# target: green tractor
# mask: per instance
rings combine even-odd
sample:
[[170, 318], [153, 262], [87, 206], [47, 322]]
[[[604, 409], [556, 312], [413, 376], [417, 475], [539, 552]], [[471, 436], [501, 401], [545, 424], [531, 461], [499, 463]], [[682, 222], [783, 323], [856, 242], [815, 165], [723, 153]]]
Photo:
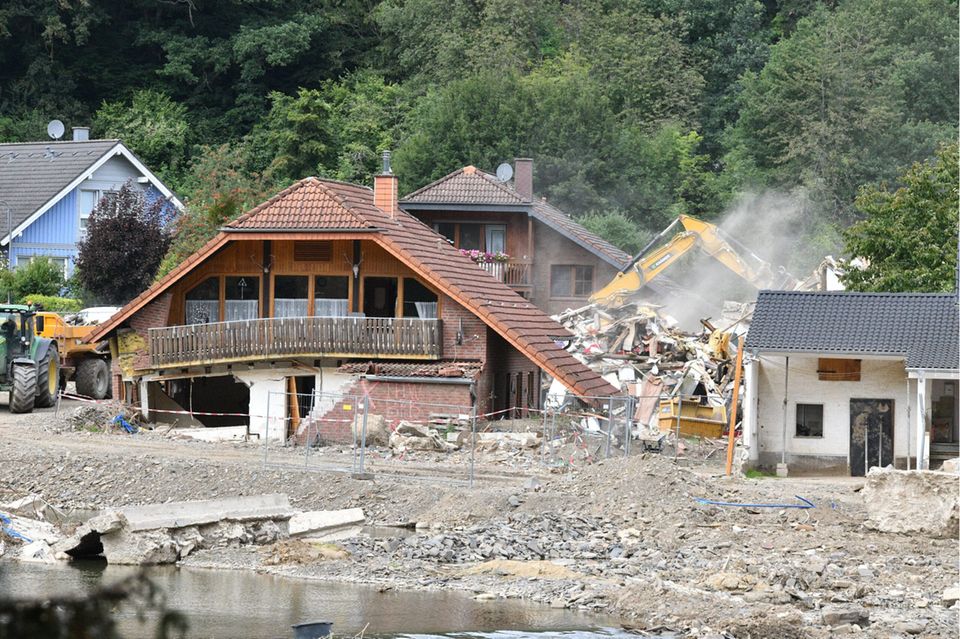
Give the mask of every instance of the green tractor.
[[59, 384], [59, 357], [56, 341], [35, 336], [34, 321], [35, 310], [31, 307], [20, 305], [0, 305], [0, 391], [9, 391], [9, 408], [12, 413], [30, 413], [34, 407], [52, 407], [56, 402]]

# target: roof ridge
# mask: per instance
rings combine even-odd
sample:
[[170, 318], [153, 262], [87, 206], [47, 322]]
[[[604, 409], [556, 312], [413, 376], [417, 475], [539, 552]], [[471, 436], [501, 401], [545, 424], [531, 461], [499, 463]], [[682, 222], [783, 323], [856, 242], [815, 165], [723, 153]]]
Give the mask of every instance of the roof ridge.
[[534, 196], [529, 200], [525, 199], [515, 188], [507, 186], [506, 182], [499, 180], [495, 175], [481, 169], [477, 169], [477, 173], [483, 178], [487, 180], [490, 184], [502, 190], [508, 194], [517, 197], [521, 202], [535, 204], [536, 200]]
[[351, 216], [356, 220], [364, 225], [371, 226], [370, 220], [354, 212], [355, 205], [346, 203], [342, 195], [327, 184], [339, 184], [352, 187], [356, 186], [345, 182], [341, 182], [334, 180], [325, 180], [314, 177], [313, 180], [329, 195]]

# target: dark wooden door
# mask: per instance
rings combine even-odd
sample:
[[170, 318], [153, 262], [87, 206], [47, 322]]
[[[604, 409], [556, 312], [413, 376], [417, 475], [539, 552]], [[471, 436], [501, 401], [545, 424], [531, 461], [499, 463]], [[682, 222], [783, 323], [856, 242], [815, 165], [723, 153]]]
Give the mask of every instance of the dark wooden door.
[[850, 470], [852, 476], [864, 476], [869, 468], [876, 466], [885, 466], [893, 463], [894, 403], [893, 399], [850, 399]]

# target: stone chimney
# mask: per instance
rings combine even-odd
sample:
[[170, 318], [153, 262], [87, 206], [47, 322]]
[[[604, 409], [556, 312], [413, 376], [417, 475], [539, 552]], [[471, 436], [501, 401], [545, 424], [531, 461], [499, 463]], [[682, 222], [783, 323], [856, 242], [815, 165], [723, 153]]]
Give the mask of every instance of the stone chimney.
[[392, 172], [390, 165], [390, 151], [384, 151], [382, 158], [382, 172], [374, 177], [374, 205], [391, 216], [391, 218], [395, 218], [398, 207], [398, 179]]
[[521, 196], [526, 201], [533, 201], [533, 160], [529, 158], [516, 158], [514, 170], [514, 188]]
[[89, 135], [90, 127], [72, 127], [72, 137], [73, 141], [85, 141], [89, 140]]

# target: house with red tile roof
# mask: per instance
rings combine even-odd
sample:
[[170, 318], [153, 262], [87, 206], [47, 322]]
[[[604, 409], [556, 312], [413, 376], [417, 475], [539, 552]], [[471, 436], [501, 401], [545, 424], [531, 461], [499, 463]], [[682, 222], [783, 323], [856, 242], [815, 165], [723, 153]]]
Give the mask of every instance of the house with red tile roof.
[[401, 198], [400, 207], [448, 238], [456, 248], [503, 255], [485, 266], [491, 273], [549, 315], [585, 305], [590, 294], [607, 283], [631, 260], [631, 256], [588, 230], [551, 204], [533, 195], [533, 160], [520, 158], [515, 160], [513, 180], [503, 179], [472, 166], [461, 168]]
[[[264, 433], [266, 412], [324, 419], [317, 406], [276, 405], [271, 398], [294, 390], [304, 395], [368, 396], [373, 400], [408, 399], [405, 419], [427, 418], [428, 405], [442, 404], [474, 408], [481, 414], [511, 408], [521, 413], [540, 407], [542, 386], [548, 375], [576, 395], [595, 397], [616, 394], [615, 389], [558, 345], [568, 333], [535, 305], [452, 246], [444, 237], [397, 206], [397, 178], [387, 170], [375, 178], [375, 189], [311, 177], [299, 181], [222, 228], [216, 237], [97, 328], [89, 340], [111, 339], [117, 354], [113, 366], [115, 396], [139, 403], [147, 413], [178, 406], [191, 411], [204, 425], [241, 425], [248, 421], [252, 431]], [[353, 436], [332, 426], [321, 434], [332, 441]]]

